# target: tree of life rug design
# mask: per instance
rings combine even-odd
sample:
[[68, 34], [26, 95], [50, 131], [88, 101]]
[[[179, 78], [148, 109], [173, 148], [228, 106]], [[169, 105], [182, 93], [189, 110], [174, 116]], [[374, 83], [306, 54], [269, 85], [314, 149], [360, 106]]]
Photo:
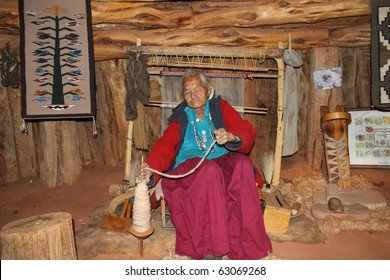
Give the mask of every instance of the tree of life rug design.
[[46, 0], [19, 0], [20, 26], [21, 33], [22, 117], [26, 119], [45, 119], [94, 116], [95, 111], [95, 89], [90, 1], [74, 0], [60, 0], [56, 1]]

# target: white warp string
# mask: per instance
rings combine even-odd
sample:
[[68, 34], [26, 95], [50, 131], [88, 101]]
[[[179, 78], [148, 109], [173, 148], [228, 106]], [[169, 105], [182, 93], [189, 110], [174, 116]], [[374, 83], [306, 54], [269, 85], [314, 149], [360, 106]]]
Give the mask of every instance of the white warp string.
[[187, 172], [188, 173], [177, 175], [173, 175], [160, 172], [152, 168], [148, 167], [145, 168], [161, 176], [168, 178], [182, 178], [187, 176], [193, 173], [203, 162], [210, 152], [213, 147], [216, 143], [218, 141], [214, 140], [206, 152], [203, 157], [194, 168]]

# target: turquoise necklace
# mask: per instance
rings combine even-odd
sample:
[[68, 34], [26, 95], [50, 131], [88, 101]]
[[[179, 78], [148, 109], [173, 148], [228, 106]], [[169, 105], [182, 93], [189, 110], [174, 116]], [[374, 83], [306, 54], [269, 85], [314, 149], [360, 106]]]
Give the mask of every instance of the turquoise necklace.
[[[205, 154], [207, 145], [207, 132], [204, 130], [201, 131], [201, 136], [199, 135], [198, 130], [196, 124], [197, 123], [200, 121], [199, 118], [196, 118], [195, 121], [191, 121], [191, 125], [192, 125], [195, 136], [196, 141], [199, 148], [203, 153], [204, 154]], [[213, 142], [215, 139], [213, 133], [212, 122], [212, 118], [210, 113], [206, 115], [206, 116], [208, 120], [208, 128], [210, 136], [211, 141]], [[212, 150], [213, 154], [215, 151], [215, 147], [213, 147]]]

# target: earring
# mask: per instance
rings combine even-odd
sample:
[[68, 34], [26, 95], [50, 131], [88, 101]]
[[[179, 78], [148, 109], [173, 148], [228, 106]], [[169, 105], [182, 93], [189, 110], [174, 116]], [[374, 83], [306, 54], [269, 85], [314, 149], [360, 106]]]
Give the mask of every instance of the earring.
[[210, 87], [211, 89], [209, 93], [208, 98], [209, 100], [213, 98], [214, 94], [214, 88], [212, 87]]

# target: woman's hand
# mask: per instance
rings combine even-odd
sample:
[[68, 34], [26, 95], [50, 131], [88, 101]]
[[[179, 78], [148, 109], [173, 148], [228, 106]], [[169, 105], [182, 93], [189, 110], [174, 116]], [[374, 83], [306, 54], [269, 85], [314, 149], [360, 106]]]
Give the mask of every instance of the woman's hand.
[[236, 138], [236, 136], [235, 135], [229, 132], [228, 132], [223, 128], [219, 128], [221, 129], [217, 129], [215, 132], [214, 131], [217, 142], [219, 145], [223, 145], [227, 143], [228, 142], [234, 142]]
[[136, 167], [134, 172], [136, 181], [134, 182], [139, 183], [149, 179], [152, 175], [152, 173], [149, 169], [145, 169], [150, 166], [145, 162], [144, 163], [139, 165]]

